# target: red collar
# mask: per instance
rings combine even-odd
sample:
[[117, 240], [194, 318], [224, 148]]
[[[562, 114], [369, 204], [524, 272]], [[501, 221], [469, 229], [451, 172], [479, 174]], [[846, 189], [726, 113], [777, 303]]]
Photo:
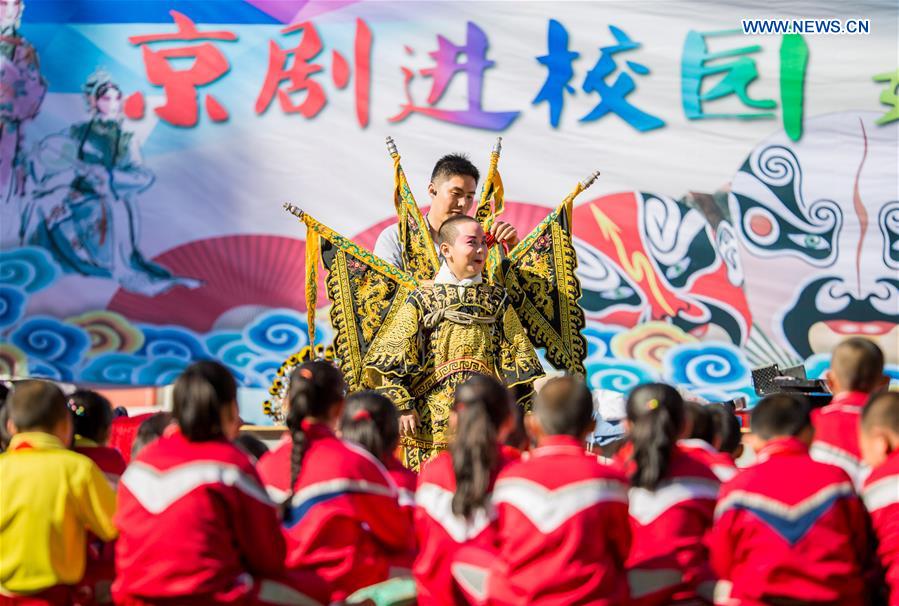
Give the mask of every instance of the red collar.
[[784, 437], [770, 440], [758, 453], [757, 458], [757, 462], [763, 462], [775, 456], [808, 454], [808, 446], [796, 437]]
[[544, 436], [539, 442], [537, 448], [532, 451], [534, 456], [538, 456], [548, 454], [562, 450], [575, 450], [581, 453], [586, 452], [585, 443], [575, 437], [563, 435]]
[[307, 435], [310, 440], [320, 439], [330, 437], [335, 437], [334, 433], [328, 426], [323, 423], [307, 419], [303, 419], [301, 426], [303, 430]]
[[854, 391], [842, 392], [833, 396], [832, 400], [828, 406], [832, 406], [836, 405], [841, 406], [852, 406], [863, 407], [866, 403], [870, 396], [870, 394], [866, 392]]

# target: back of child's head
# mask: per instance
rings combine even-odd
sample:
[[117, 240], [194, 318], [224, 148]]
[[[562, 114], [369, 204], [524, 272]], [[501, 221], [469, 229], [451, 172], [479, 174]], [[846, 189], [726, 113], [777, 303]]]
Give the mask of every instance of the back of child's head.
[[147, 446], [163, 435], [166, 429], [173, 422], [173, 417], [171, 413], [167, 412], [158, 412], [141, 422], [137, 429], [136, 436], [132, 444], [131, 451], [131, 458], [135, 457]]
[[510, 394], [504, 385], [495, 378], [482, 375], [474, 375], [456, 388], [454, 402], [456, 421], [455, 435], [450, 447], [456, 483], [456, 491], [453, 497], [452, 508], [454, 514], [468, 518], [479, 508], [485, 506], [491, 479], [499, 464], [499, 429], [510, 417], [512, 404]]
[[884, 391], [872, 395], [862, 411], [860, 425], [862, 432], [868, 432], [875, 428], [880, 428], [899, 436], [899, 392], [893, 391]]
[[873, 468], [877, 468], [884, 464], [895, 452], [899, 451], [899, 392], [886, 391], [875, 394], [869, 399], [862, 412], [860, 423], [859, 446], [862, 458], [866, 464]]
[[834, 350], [832, 355], [830, 371], [840, 390], [845, 391], [856, 391], [870, 393], [878, 388], [883, 378], [884, 362], [884, 356], [881, 350], [873, 341], [860, 337], [851, 337], [841, 342]]
[[564, 376], [551, 379], [545, 383], [535, 400], [534, 411], [543, 431], [548, 435], [565, 435], [581, 439], [588, 433], [594, 424], [593, 419], [593, 396], [583, 379], [570, 376]]
[[4, 405], [0, 407], [0, 452], [3, 452], [7, 449], [12, 437], [12, 433], [8, 430], [9, 410], [9, 406]]
[[766, 441], [777, 438], [799, 436], [802, 432], [811, 427], [810, 406], [808, 400], [803, 396], [792, 393], [777, 393], [762, 398], [751, 411], [751, 430], [754, 435]]
[[260, 439], [249, 433], [240, 433], [235, 439], [235, 443], [249, 454], [253, 458], [254, 462], [258, 462], [259, 459], [269, 451], [268, 446]]
[[631, 478], [632, 484], [637, 487], [654, 490], [667, 474], [676, 442], [682, 431], [684, 424], [684, 404], [681, 396], [676, 389], [669, 385], [658, 383], [651, 383], [638, 386], [629, 395], [626, 407], [628, 421], [630, 425], [629, 435], [633, 446], [633, 458], [636, 468]]
[[740, 422], [735, 413], [730, 409], [728, 405], [720, 403], [715, 403], [707, 406], [709, 412], [712, 416], [715, 434], [713, 444], [719, 451], [733, 456], [737, 455], [742, 444], [742, 432]]
[[8, 397], [10, 393], [10, 389], [4, 382], [0, 382], [0, 452], [4, 452], [8, 446], [12, 436], [11, 435], [7, 428], [7, 421], [9, 418], [9, 407], [6, 406]]
[[102, 445], [107, 441], [113, 418], [113, 410], [109, 400], [97, 392], [89, 390], [77, 390], [69, 396], [67, 404], [73, 415], [74, 425], [74, 431], [76, 435]]
[[714, 441], [715, 433], [714, 420], [711, 413], [704, 404], [691, 400], [684, 401], [685, 424], [686, 432], [685, 438], [702, 440], [710, 444]]
[[466, 155], [458, 153], [454, 153], [445, 155], [438, 160], [433, 168], [430, 181], [435, 184], [441, 181], [457, 176], [468, 176], [473, 178], [478, 183], [480, 175], [479, 171]]
[[447, 244], [452, 245], [458, 236], [460, 226], [466, 223], [479, 223], [475, 218], [464, 214], [456, 214], [450, 216], [443, 222], [438, 230], [436, 241], [436, 245]]
[[18, 432], [39, 431], [50, 433], [62, 422], [68, 418], [70, 413], [67, 407], [65, 395], [57, 386], [50, 382], [38, 380], [23, 381], [17, 384], [8, 402], [10, 419]]
[[200, 361], [189, 366], [176, 380], [173, 391], [173, 415], [183, 434], [189, 441], [196, 442], [208, 441], [225, 437], [223, 409], [236, 403], [237, 387], [232, 374], [226, 367], [216, 361]]
[[379, 460], [386, 460], [399, 444], [398, 414], [394, 405], [389, 398], [372, 390], [367, 390], [354, 393], [347, 397], [340, 423], [341, 437], [359, 444]]
[[[326, 361], [304, 362], [291, 373], [288, 394], [288, 408], [285, 423], [292, 439], [290, 485], [292, 491], [299, 475], [309, 443], [303, 425], [304, 421], [311, 418], [323, 422], [334, 412], [334, 407], [343, 404], [346, 386], [342, 373], [337, 367]], [[286, 506], [291, 502], [288, 498]]]

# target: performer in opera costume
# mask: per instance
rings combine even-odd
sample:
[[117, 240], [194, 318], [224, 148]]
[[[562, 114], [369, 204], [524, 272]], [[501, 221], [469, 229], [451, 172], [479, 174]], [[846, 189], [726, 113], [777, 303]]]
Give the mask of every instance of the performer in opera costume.
[[[581, 183], [529, 234], [505, 255], [501, 245], [487, 235], [503, 208], [503, 190], [497, 167], [500, 149], [498, 140], [474, 219], [461, 214], [445, 222], [438, 231], [439, 250], [434, 244], [431, 232], [411, 193], [395, 146], [390, 138], [387, 144], [394, 161], [395, 205], [399, 221], [398, 234], [404, 270], [376, 256], [288, 203], [284, 207], [306, 223], [306, 294], [310, 344], [315, 342], [314, 320], [319, 264], [325, 267], [336, 358], [351, 391], [374, 388], [391, 398], [403, 416], [411, 415], [416, 421], [403, 429], [404, 463], [413, 469], [447, 446], [448, 419], [456, 386], [475, 373], [497, 376], [514, 390], [519, 405], [529, 411], [533, 381], [544, 373], [534, 348], [546, 348], [546, 360], [557, 369], [583, 374], [586, 343], [580, 332], [584, 325], [584, 314], [577, 302], [582, 292], [575, 273], [576, 258], [571, 239], [571, 211], [574, 198], [595, 180], [597, 172]], [[266, 413], [280, 421], [290, 373], [301, 360], [296, 354], [283, 364], [271, 388], [272, 401], [266, 402]]]
[[26, 192], [26, 178], [27, 174], [23, 126], [37, 116], [47, 90], [47, 84], [41, 74], [37, 51], [19, 32], [24, 4], [23, 0], [0, 0], [0, 210], [4, 217], [0, 230], [0, 246], [18, 246], [18, 222], [12, 219], [18, 214]]

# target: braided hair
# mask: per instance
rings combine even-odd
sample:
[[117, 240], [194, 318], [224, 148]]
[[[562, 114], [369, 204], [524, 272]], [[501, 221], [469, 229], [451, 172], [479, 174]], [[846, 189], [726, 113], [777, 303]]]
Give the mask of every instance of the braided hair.
[[302, 423], [307, 417], [324, 418], [334, 405], [344, 401], [345, 384], [343, 376], [337, 367], [330, 363], [322, 361], [305, 362], [291, 373], [288, 397], [289, 407], [286, 418], [286, 425], [291, 437], [292, 445], [290, 460], [290, 495], [285, 504], [285, 514], [289, 507], [302, 466], [304, 457], [309, 447], [309, 442]]

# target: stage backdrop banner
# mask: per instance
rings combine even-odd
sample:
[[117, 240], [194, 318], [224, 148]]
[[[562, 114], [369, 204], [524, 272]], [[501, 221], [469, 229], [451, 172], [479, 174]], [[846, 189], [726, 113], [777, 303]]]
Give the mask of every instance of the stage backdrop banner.
[[[192, 360], [217, 359], [230, 366], [244, 388], [265, 388], [284, 358], [306, 345], [303, 226], [280, 208], [288, 200], [368, 248], [393, 219], [392, 164], [383, 139], [394, 136], [418, 203], [426, 205], [429, 172], [440, 155], [461, 150], [485, 172], [496, 136], [504, 137], [500, 167], [507, 202], [504, 217], [524, 235], [585, 176], [598, 169], [603, 175], [575, 204], [573, 223], [586, 316], [591, 386], [624, 391], [645, 380], [670, 380], [712, 400], [752, 395], [750, 373], [755, 366], [804, 364], [813, 378], [826, 371], [832, 346], [850, 334], [872, 338], [885, 350], [891, 375], [899, 378], [899, 80], [895, 2], [758, 2], [409, 2], [325, 0], [8, 0], [0, 5], [0, 375], [45, 377], [97, 385], [168, 385]], [[332, 334], [323, 323], [316, 338], [328, 343]]]

